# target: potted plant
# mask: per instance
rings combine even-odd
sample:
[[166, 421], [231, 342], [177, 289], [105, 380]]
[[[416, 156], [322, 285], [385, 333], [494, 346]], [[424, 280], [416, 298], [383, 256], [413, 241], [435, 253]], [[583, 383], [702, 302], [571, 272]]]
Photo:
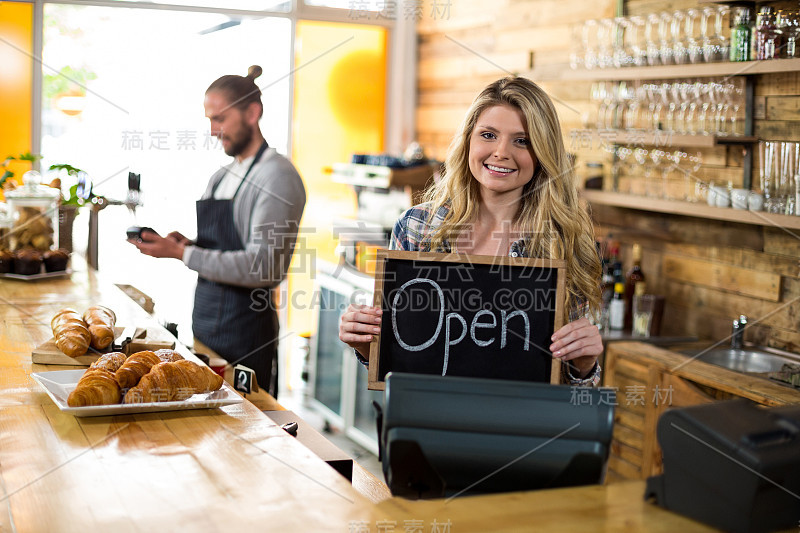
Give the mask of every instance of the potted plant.
[[16, 173], [12, 168], [17, 168], [24, 162], [29, 162], [31, 166], [43, 156], [28, 152], [24, 152], [16, 156], [10, 155], [5, 158], [0, 165], [0, 201], [5, 201], [4, 191], [11, 190], [22, 184], [20, 180], [16, 178]]
[[[85, 178], [86, 172], [69, 164], [53, 164], [47, 170], [66, 174], [76, 182], [69, 187], [66, 195], [62, 194], [62, 199], [59, 209], [59, 244], [61, 248], [72, 251], [72, 231], [74, 220], [77, 214], [78, 209], [83, 205], [91, 198], [91, 185], [87, 184]], [[61, 188], [61, 179], [57, 177], [49, 184], [54, 187]]]

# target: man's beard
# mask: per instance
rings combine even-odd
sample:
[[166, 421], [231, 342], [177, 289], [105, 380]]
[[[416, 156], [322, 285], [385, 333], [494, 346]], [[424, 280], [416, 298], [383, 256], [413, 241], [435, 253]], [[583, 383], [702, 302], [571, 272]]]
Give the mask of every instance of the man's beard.
[[225, 153], [229, 156], [235, 157], [241, 154], [245, 150], [252, 140], [253, 132], [252, 128], [247, 125], [243, 126], [242, 134], [238, 141], [231, 140], [229, 148], [225, 149]]

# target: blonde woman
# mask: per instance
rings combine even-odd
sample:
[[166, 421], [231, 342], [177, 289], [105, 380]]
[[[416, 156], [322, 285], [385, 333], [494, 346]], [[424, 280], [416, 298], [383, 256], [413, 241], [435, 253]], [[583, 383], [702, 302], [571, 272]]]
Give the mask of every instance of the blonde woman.
[[[562, 361], [565, 382], [582, 385], [597, 385], [601, 376], [597, 359], [603, 350], [599, 330], [585, 317], [590, 311], [595, 312], [599, 305], [600, 262], [594, 244], [591, 220], [579, 204], [571, 163], [565, 150], [555, 107], [543, 90], [526, 78], [508, 76], [487, 86], [473, 102], [458, 133], [450, 145], [442, 179], [427, 192], [427, 201], [408, 210], [395, 224], [390, 243], [390, 249], [559, 259], [566, 261], [566, 283], [570, 321], [553, 334], [550, 352]], [[370, 344], [380, 331], [381, 309], [369, 306], [350, 305], [341, 318], [339, 338], [354, 349], [359, 360], [365, 364]]]

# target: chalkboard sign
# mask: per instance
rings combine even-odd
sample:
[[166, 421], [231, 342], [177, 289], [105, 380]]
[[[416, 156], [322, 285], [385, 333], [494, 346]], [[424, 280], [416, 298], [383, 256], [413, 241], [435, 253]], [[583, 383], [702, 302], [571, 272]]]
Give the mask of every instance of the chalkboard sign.
[[552, 358], [549, 349], [552, 334], [563, 324], [565, 298], [564, 261], [537, 259], [379, 250], [377, 256], [374, 305], [383, 309], [380, 338], [371, 345], [369, 361], [369, 389], [383, 390], [385, 377], [390, 371], [559, 383], [561, 361]]

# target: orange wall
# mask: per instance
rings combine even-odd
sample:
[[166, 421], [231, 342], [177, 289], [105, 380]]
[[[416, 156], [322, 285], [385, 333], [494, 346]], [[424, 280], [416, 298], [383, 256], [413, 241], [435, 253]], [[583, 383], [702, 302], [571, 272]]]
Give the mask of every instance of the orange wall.
[[337, 240], [330, 230], [333, 218], [355, 218], [357, 207], [355, 195], [351, 187], [333, 182], [331, 175], [324, 170], [335, 163], [348, 162], [353, 153], [382, 153], [384, 146], [387, 32], [384, 28], [334, 23], [301, 21], [297, 24], [295, 54], [294, 111], [292, 130], [292, 159], [304, 180], [308, 195], [298, 246], [295, 251], [289, 283], [289, 294], [293, 298], [289, 316], [289, 331], [300, 333], [311, 331], [314, 315], [312, 294], [314, 275], [314, 263], [308, 255], [331, 262], [339, 261], [334, 251]]
[[[0, 2], [0, 159], [0, 163], [7, 155], [16, 155], [31, 150], [32, 133], [31, 114], [32, 105], [33, 41], [33, 4], [10, 2]], [[30, 168], [30, 164], [26, 162], [13, 164], [10, 168], [20, 178], [22, 173]]]

